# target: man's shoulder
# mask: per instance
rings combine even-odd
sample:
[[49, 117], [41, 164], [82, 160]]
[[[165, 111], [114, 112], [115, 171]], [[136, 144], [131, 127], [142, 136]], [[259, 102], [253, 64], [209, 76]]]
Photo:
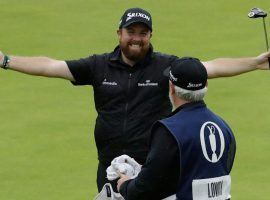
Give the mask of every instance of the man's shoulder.
[[120, 50], [119, 46], [117, 46], [111, 51], [106, 51], [102, 53], [94, 53], [89, 55], [89, 57], [93, 57], [101, 59], [107, 59], [112, 57], [116, 57], [119, 56], [120, 52]]
[[152, 63], [155, 67], [159, 67], [163, 69], [163, 70], [167, 68], [168, 67], [170, 67], [171, 63], [173, 63], [177, 58], [177, 56], [172, 55], [159, 52], [153, 52], [151, 58]]
[[168, 54], [160, 52], [153, 52], [153, 56], [167, 59], [174, 59], [179, 58], [177, 56], [170, 54]]
[[99, 64], [104, 65], [105, 63], [109, 63], [110, 61], [115, 59], [116, 61], [117, 59], [117, 58], [114, 53], [115, 52], [106, 52], [104, 53], [97, 53], [90, 55], [89, 55], [88, 59], [91, 60], [93, 60], [98, 66]]
[[104, 59], [109, 58], [113, 55], [113, 52], [107, 52], [103, 53], [99, 53], [90, 55], [93, 56], [97, 58], [104, 58], [102, 59], [106, 58]]

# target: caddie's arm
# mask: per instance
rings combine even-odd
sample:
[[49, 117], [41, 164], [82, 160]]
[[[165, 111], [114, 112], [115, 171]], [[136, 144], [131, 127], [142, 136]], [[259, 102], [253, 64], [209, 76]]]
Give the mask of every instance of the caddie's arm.
[[258, 69], [265, 70], [269, 70], [269, 64], [268, 59], [270, 56], [270, 51], [268, 52], [263, 53], [256, 57], [235, 58], [218, 58], [210, 61], [202, 62], [206, 68], [208, 73], [208, 77], [210, 78], [223, 77], [233, 76], [252, 71]]
[[67, 79], [67, 80], [74, 81], [74, 79], [65, 61], [62, 61], [53, 59], [46, 57], [30, 57], [14, 56], [4, 55], [0, 50], [0, 67], [5, 69], [9, 69], [27, 74], [39, 76], [51, 77]]

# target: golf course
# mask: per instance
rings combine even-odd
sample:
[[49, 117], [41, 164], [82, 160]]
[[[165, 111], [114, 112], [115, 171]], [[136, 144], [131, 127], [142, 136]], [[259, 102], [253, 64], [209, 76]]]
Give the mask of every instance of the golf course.
[[[72, 60], [112, 51], [118, 44], [117, 30], [120, 17], [127, 8], [140, 7], [150, 11], [153, 21], [153, 31], [151, 41], [155, 51], [182, 57], [192, 56], [204, 61], [221, 58], [255, 57], [267, 51], [262, 18], [250, 19], [248, 14], [252, 7], [259, 7], [270, 14], [270, 2], [265, 0], [216, 0], [192, 1], [169, 0], [58, 0], [44, 0], [40, 1], [30, 0], [0, 0], [0, 51], [7, 55], [28, 56], [44, 56], [60, 60]], [[97, 193], [96, 174], [98, 161], [94, 135], [94, 130], [97, 113], [96, 113], [92, 86], [73, 86], [71, 82], [63, 79], [32, 76], [10, 70], [0, 69], [0, 200], [92, 200]], [[237, 145], [236, 155], [231, 175], [232, 179], [231, 200], [269, 200], [270, 160], [270, 104], [270, 70], [258, 70], [232, 77], [208, 79], [208, 92], [205, 99], [207, 106], [227, 121], [234, 133]], [[267, 32], [270, 37], [270, 15], [265, 20]]]

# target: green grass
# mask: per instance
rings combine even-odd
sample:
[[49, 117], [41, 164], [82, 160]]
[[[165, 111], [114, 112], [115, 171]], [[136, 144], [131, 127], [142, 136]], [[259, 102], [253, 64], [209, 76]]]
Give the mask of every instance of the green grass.
[[[192, 1], [166, 0], [155, 1], [151, 0], [110, 1], [98, 0], [79, 0], [75, 1], [67, 0], [44, 0], [39, 2], [32, 0], [1, 0], [0, 7], [1, 30], [0, 35], [0, 49], [7, 54], [20, 55], [44, 55], [59, 59], [73, 59], [86, 56], [90, 54], [108, 52], [112, 50], [117, 43], [116, 31], [119, 19], [125, 9], [130, 7], [139, 6], [147, 9], [152, 13], [154, 25], [152, 42], [156, 51], [166, 52], [180, 56], [196, 56], [203, 60], [212, 59], [218, 57], [233, 57], [254, 56], [266, 50], [263, 32], [262, 21], [248, 19], [247, 14], [250, 8], [257, 6], [262, 8], [269, 12], [269, 3], [265, 0], [244, 1], [246, 0]], [[96, 180], [97, 157], [93, 134], [96, 113], [94, 105], [91, 87], [73, 87], [69, 82], [58, 79], [51, 79], [29, 76], [10, 71], [0, 70], [0, 196], [0, 200], [60, 200], [92, 199], [96, 193]], [[206, 99], [208, 106], [221, 115], [231, 126], [235, 133], [237, 141], [237, 154], [232, 174], [232, 191], [233, 199], [242, 200], [258, 199], [263, 200], [269, 199], [267, 190], [270, 177], [269, 163], [270, 121], [269, 93], [270, 78], [268, 71], [258, 71], [230, 78], [213, 79], [209, 81], [209, 92]], [[269, 20], [266, 26], [269, 30]]]

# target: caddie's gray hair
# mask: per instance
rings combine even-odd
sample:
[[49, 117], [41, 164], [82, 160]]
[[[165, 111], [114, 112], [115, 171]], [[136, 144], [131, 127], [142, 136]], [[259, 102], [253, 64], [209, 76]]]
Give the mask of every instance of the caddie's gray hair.
[[198, 101], [203, 100], [204, 97], [207, 91], [207, 87], [205, 87], [202, 89], [194, 91], [183, 89], [175, 85], [174, 84], [175, 90], [175, 92], [176, 96], [187, 101], [195, 102]]

